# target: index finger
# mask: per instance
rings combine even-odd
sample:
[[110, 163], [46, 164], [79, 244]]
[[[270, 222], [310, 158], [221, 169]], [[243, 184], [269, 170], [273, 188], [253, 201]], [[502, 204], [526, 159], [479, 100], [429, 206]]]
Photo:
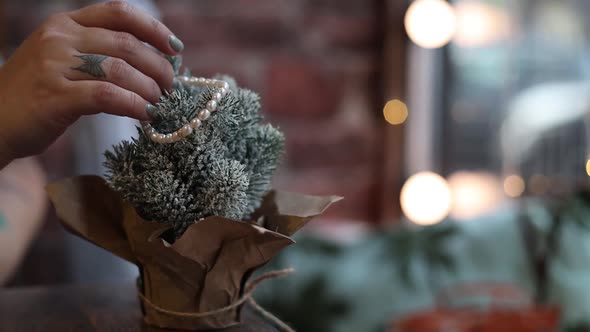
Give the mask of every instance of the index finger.
[[86, 27], [94, 27], [126, 32], [133, 34], [138, 39], [150, 44], [165, 54], [174, 55], [181, 51], [184, 47], [183, 43], [162, 23], [158, 20], [140, 9], [124, 1], [110, 1], [112, 2], [101, 3], [89, 6], [69, 13], [70, 17], [79, 24]]

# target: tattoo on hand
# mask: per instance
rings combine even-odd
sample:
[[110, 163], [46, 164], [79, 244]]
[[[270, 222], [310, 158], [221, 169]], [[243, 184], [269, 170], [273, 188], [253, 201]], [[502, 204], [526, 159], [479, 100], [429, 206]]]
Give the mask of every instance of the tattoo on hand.
[[77, 67], [72, 67], [72, 69], [80, 71], [88, 74], [94, 77], [101, 78], [105, 78], [106, 74], [102, 68], [101, 65], [104, 60], [107, 59], [107, 56], [92, 54], [87, 54], [83, 55], [73, 55], [83, 60], [83, 64]]

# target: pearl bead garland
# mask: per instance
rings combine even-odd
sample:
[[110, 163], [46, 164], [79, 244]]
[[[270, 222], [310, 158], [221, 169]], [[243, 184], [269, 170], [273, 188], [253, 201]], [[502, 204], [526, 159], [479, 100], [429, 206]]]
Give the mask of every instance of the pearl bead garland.
[[212, 113], [216, 111], [219, 103], [226, 94], [230, 92], [228, 82], [222, 80], [208, 79], [201, 77], [192, 77], [178, 76], [177, 78], [181, 84], [185, 86], [189, 85], [197, 86], [210, 87], [214, 89], [212, 96], [212, 99], [207, 102], [206, 107], [199, 111], [196, 117], [190, 120], [191, 121], [180, 128], [171, 133], [165, 134], [157, 132], [149, 122], [141, 122], [142, 127], [145, 134], [148, 137], [153, 141], [162, 144], [173, 143], [183, 139], [188, 136], [201, 126], [203, 121], [205, 121], [210, 117]]

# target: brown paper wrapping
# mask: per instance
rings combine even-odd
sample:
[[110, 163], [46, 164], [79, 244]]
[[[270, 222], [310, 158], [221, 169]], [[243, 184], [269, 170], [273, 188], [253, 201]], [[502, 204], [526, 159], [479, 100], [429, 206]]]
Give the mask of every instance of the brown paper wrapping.
[[[141, 273], [137, 288], [151, 305], [143, 305], [145, 323], [164, 328], [195, 330], [224, 328], [239, 324], [241, 306], [209, 315], [198, 314], [226, 307], [237, 301], [243, 295], [247, 279], [254, 271], [265, 264], [281, 250], [295, 242], [290, 237], [314, 217], [322, 213], [333, 203], [342, 198], [334, 196], [320, 197], [274, 191], [270, 192], [264, 199], [259, 210], [255, 212], [252, 223], [217, 217], [210, 217], [190, 226], [179, 240], [171, 245], [159, 237], [169, 227], [161, 223], [145, 221], [136, 212], [134, 208], [108, 187], [104, 179], [96, 176], [81, 176], [50, 183], [46, 189], [63, 225], [71, 232], [138, 266]], [[154, 306], [165, 310], [156, 310]]]

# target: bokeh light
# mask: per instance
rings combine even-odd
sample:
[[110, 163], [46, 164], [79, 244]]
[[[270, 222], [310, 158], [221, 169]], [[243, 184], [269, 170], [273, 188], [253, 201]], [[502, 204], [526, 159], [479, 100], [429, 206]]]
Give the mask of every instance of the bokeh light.
[[420, 225], [430, 225], [435, 224], [443, 220], [449, 213], [451, 206], [451, 192], [445, 179], [435, 173], [427, 172], [421, 172], [410, 177], [405, 183], [401, 191], [400, 200], [402, 209], [407, 218], [413, 222]]
[[383, 112], [384, 117], [387, 122], [393, 125], [397, 125], [401, 124], [405, 122], [408, 116], [408, 110], [406, 104], [399, 100], [395, 99], [394, 100], [388, 101], [384, 107]]
[[586, 166], [586, 172], [589, 177], [590, 175], [590, 158], [588, 161], [587, 159]]
[[486, 46], [505, 39], [509, 37], [512, 31], [512, 25], [508, 14], [505, 9], [494, 5], [472, 0], [462, 0], [454, 4], [456, 19], [456, 30], [453, 38], [453, 42], [462, 47], [479, 47]]
[[523, 179], [518, 175], [514, 174], [506, 177], [504, 181], [504, 190], [506, 194], [510, 197], [514, 198], [518, 197], [522, 195], [525, 189], [525, 183]]
[[425, 48], [439, 48], [445, 46], [452, 38], [454, 34], [456, 26], [456, 17], [453, 7], [445, 1], [441, 0], [416, 0], [410, 4], [406, 13], [404, 22], [407, 33], [410, 39], [419, 46]]
[[448, 179], [448, 182], [452, 196], [452, 206], [450, 215], [455, 218], [465, 220], [489, 213], [496, 209], [502, 202], [503, 198], [501, 181], [495, 176], [489, 173], [483, 172], [476, 172], [460, 171], [452, 174]]

